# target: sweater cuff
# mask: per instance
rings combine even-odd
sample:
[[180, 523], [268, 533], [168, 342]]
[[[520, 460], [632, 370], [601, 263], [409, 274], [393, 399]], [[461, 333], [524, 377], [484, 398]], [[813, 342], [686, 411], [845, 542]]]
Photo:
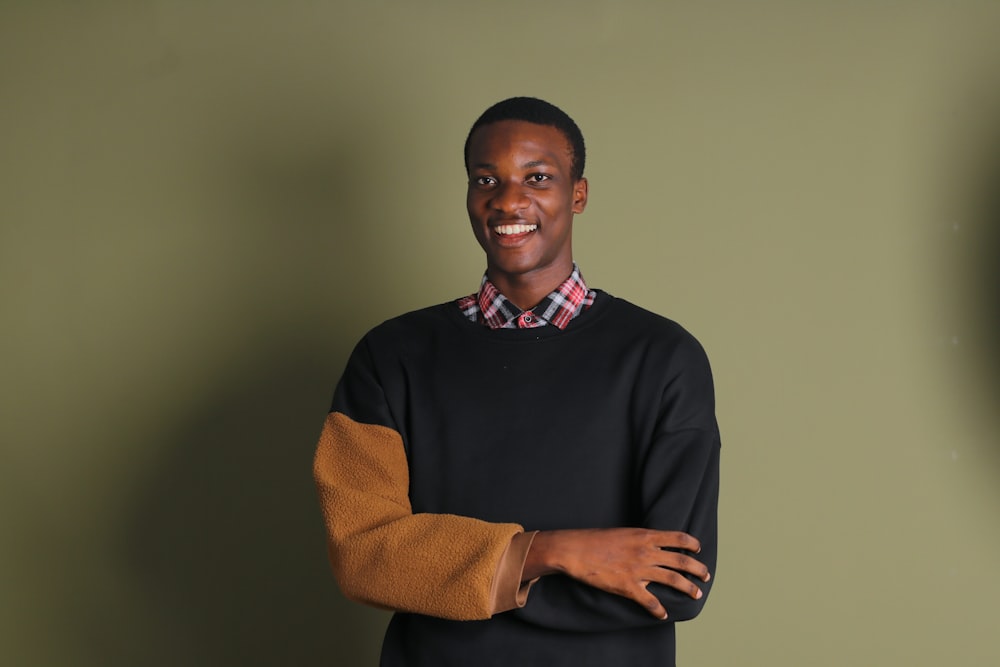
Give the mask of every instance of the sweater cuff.
[[531, 586], [536, 582], [537, 578], [526, 582], [522, 582], [522, 575], [525, 562], [531, 544], [538, 530], [526, 533], [519, 533], [513, 536], [509, 544], [500, 559], [492, 582], [490, 594], [490, 615], [492, 615], [524, 606]]

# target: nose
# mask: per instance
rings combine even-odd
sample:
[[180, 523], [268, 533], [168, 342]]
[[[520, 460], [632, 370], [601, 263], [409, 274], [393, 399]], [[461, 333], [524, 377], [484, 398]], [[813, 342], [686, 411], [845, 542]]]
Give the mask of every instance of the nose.
[[516, 182], [508, 182], [498, 186], [491, 200], [491, 207], [496, 210], [508, 214], [517, 212], [527, 208], [530, 204], [528, 197], [521, 184]]

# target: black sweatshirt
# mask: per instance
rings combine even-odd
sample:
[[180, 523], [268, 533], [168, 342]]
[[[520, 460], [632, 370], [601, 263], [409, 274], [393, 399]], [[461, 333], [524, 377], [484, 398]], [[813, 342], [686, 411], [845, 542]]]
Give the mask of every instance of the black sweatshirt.
[[[689, 532], [702, 542], [699, 558], [715, 577], [720, 445], [710, 367], [701, 345], [678, 324], [599, 290], [594, 304], [561, 330], [555, 327], [492, 330], [466, 319], [453, 301], [410, 313], [378, 325], [358, 344], [336, 391], [331, 415], [356, 428], [371, 425], [388, 438], [377, 443], [367, 435], [338, 436], [346, 449], [403, 447], [408, 483], [409, 512], [433, 523], [440, 514], [482, 520], [445, 529], [453, 536], [442, 543], [440, 530], [413, 529], [405, 540], [397, 541], [390, 534], [415, 517], [390, 518], [350, 532], [372, 538], [359, 552], [366, 563], [351, 570], [349, 538], [331, 540], [331, 558], [346, 593], [353, 577], [373, 581], [353, 582], [365, 589], [382, 577], [393, 582], [383, 594], [351, 596], [397, 610], [386, 633], [381, 664], [385, 667], [524, 665], [581, 667], [623, 665], [635, 667], [675, 665], [674, 623], [699, 614], [712, 584], [696, 581], [705, 594], [699, 601], [658, 583], [649, 585], [668, 611], [669, 620], [658, 620], [633, 601], [601, 591], [560, 575], [547, 575], [532, 586], [525, 606], [482, 620], [449, 620], [419, 613], [420, 604], [394, 604], [393, 590], [408, 599], [434, 580], [439, 551], [452, 561], [467, 559], [472, 570], [494, 562], [510, 535], [497, 525], [532, 530], [636, 526]], [[364, 512], [389, 497], [379, 489], [366, 496], [363, 482], [347, 483], [360, 489], [354, 501], [343, 501], [338, 488], [323, 496], [331, 536], [351, 512]], [[454, 616], [437, 610], [484, 582], [458, 568], [446, 572], [428, 613]], [[345, 467], [342, 476], [360, 478]]]

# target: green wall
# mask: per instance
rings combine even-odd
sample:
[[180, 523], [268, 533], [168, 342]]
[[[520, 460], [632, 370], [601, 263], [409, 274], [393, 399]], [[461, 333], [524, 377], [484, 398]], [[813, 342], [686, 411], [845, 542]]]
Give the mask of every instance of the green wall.
[[678, 629], [683, 665], [983, 665], [1000, 663], [995, 602], [1000, 595], [1000, 423], [1000, 355], [996, 354], [1000, 209], [993, 197], [1000, 154], [1000, 49], [993, 45], [1000, 9], [995, 2], [447, 2], [5, 2], [0, 9], [0, 522], [0, 661], [5, 665], [373, 665], [386, 615], [342, 601], [328, 572], [310, 472], [312, 450], [337, 376], [354, 341], [382, 318], [474, 291], [484, 264], [465, 220], [461, 147], [468, 124], [490, 103], [515, 93], [546, 97], [575, 115], [589, 141], [590, 206], [577, 221], [576, 255], [590, 283], [678, 320], [702, 339], [714, 363], [724, 444], [721, 557], [714, 595], [701, 618]]

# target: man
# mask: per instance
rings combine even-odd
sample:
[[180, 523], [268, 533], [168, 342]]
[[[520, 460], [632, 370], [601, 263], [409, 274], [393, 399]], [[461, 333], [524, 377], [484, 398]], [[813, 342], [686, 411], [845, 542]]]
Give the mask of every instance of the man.
[[347, 597], [393, 611], [380, 660], [384, 667], [439, 667], [447, 665], [636, 666], [674, 664], [674, 622], [694, 617], [705, 603], [716, 558], [719, 442], [710, 369], [700, 344], [677, 324], [586, 285], [573, 260], [571, 243], [573, 215], [584, 212], [588, 195], [583, 137], [575, 123], [557, 107], [533, 98], [511, 98], [492, 106], [475, 122], [466, 140], [467, 207], [474, 235], [485, 252], [488, 266], [478, 294], [394, 318], [371, 330], [355, 348], [339, 384], [317, 448], [314, 469], [329, 537], [329, 555], [337, 581]]

